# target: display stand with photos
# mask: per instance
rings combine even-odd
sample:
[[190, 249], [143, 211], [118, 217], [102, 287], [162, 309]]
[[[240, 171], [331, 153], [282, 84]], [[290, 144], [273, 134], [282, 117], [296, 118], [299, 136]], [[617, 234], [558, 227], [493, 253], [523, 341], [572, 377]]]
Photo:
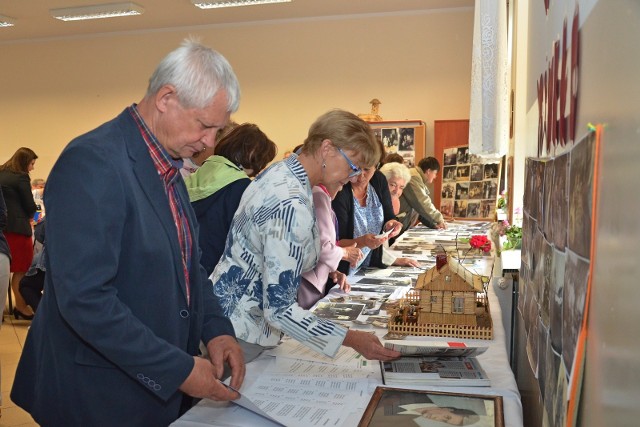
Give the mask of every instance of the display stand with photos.
[[417, 120], [409, 121], [371, 121], [369, 123], [374, 132], [382, 141], [387, 154], [394, 153], [400, 154], [405, 159], [405, 164], [409, 167], [413, 167], [417, 161], [425, 156], [426, 146], [426, 126], [424, 122]]
[[448, 148], [443, 149], [441, 180], [442, 178], [440, 210], [445, 217], [451, 217], [463, 219], [494, 219], [500, 181], [500, 163], [482, 163], [482, 159], [478, 156], [470, 154], [468, 145]]

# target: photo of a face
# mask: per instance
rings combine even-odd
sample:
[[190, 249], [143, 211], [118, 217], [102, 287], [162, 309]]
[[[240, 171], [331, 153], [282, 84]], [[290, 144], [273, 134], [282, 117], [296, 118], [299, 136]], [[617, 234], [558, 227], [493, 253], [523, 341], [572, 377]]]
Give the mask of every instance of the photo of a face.
[[500, 396], [486, 396], [397, 389], [378, 386], [358, 426], [367, 427], [436, 427], [459, 426], [494, 427], [503, 425], [502, 400]]

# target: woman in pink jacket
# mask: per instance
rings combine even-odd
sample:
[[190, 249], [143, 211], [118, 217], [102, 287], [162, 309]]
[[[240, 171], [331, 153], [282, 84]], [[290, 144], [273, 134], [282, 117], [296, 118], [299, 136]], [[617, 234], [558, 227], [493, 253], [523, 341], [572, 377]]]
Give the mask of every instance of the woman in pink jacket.
[[343, 291], [349, 292], [350, 288], [345, 275], [337, 270], [338, 265], [341, 260], [347, 260], [353, 267], [363, 256], [361, 250], [354, 245], [347, 247], [340, 247], [337, 243], [337, 220], [331, 206], [331, 201], [342, 187], [329, 189], [323, 185], [313, 187], [312, 192], [317, 225], [321, 242], [321, 249], [319, 258], [315, 268], [302, 274], [302, 278], [297, 296], [298, 304], [307, 310], [328, 293], [333, 284], [338, 284]]

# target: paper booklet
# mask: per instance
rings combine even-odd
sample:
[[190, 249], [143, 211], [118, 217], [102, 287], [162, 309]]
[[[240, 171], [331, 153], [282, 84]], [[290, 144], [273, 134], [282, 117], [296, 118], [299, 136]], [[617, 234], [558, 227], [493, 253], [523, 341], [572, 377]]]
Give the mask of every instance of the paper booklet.
[[436, 341], [406, 340], [386, 340], [383, 345], [387, 348], [398, 351], [404, 356], [419, 356], [442, 357], [475, 357], [487, 351], [488, 347], [469, 346], [462, 342], [456, 342], [452, 341], [448, 342]]
[[405, 385], [409, 384], [418, 385], [453, 386], [490, 386], [490, 381], [479, 362], [475, 357], [485, 352], [489, 347], [469, 346], [462, 342], [451, 341], [447, 342], [439, 341], [407, 340], [386, 340], [383, 346], [400, 352], [403, 356], [399, 359], [389, 362], [380, 362], [383, 382], [390, 385]]
[[387, 385], [418, 385], [441, 386], [490, 386], [490, 381], [477, 359], [473, 357], [413, 357], [404, 357], [388, 362], [380, 362], [383, 383]]

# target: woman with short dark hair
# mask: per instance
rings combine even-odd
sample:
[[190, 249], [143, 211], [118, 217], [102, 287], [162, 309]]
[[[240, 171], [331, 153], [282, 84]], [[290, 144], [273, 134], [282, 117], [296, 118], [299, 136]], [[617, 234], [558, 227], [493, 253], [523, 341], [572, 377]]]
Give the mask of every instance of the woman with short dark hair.
[[202, 252], [201, 263], [209, 276], [212, 273], [223, 252], [229, 228], [242, 196], [251, 181], [249, 177], [255, 177], [275, 156], [278, 148], [256, 124], [246, 123], [236, 127], [222, 138], [215, 147], [214, 155], [207, 158], [201, 166], [185, 180], [190, 199], [200, 226], [199, 243]]

